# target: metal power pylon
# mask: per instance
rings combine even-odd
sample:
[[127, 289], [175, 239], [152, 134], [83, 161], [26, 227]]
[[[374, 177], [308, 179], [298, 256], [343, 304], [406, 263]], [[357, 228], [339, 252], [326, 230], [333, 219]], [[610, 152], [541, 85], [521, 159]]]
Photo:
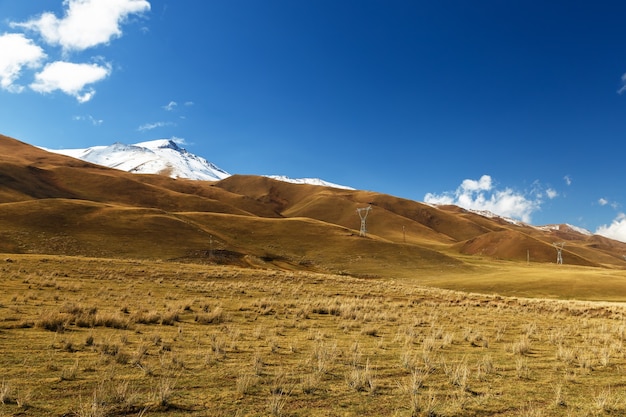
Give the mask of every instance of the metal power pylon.
[[370, 206], [362, 208], [357, 208], [357, 213], [358, 213], [361, 220], [360, 232], [360, 236], [366, 236], [366, 219], [368, 214], [371, 209], [371, 204]]
[[565, 247], [565, 242], [556, 242], [552, 245], [556, 248], [557, 252], [557, 264], [563, 264], [562, 252], [564, 245]]

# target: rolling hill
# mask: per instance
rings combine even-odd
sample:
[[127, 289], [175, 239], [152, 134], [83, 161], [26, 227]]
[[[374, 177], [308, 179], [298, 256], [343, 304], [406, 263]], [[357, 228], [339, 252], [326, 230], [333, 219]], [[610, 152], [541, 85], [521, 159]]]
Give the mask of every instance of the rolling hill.
[[[28, 253], [171, 260], [203, 263], [232, 264], [260, 268], [326, 271], [363, 276], [405, 276], [421, 270], [471, 270], [471, 259], [490, 259], [526, 263], [554, 263], [557, 257], [553, 242], [565, 242], [563, 256], [566, 264], [621, 269], [626, 267], [626, 244], [598, 236], [589, 235], [565, 225], [541, 228], [482, 215], [451, 206], [437, 207], [380, 193], [285, 182], [266, 177], [234, 175], [214, 182], [172, 178], [162, 175], [132, 174], [49, 152], [5, 136], [0, 136], [0, 251], [7, 253]], [[359, 236], [360, 221], [356, 210], [370, 205], [372, 209], [367, 220], [367, 237]]]

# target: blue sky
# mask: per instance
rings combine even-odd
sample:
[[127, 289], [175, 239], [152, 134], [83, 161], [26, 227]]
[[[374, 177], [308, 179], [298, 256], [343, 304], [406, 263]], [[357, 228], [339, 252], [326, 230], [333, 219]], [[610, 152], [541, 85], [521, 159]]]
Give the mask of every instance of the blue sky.
[[486, 209], [535, 224], [568, 223], [626, 241], [626, 177], [623, 165], [626, 131], [626, 2], [531, 1], [257, 0], [172, 1], [168, 0], [0, 0], [0, 132], [32, 144], [57, 149], [174, 138], [184, 141], [184, 147], [232, 173], [319, 177], [333, 182], [421, 201], [459, 204], [469, 208]]

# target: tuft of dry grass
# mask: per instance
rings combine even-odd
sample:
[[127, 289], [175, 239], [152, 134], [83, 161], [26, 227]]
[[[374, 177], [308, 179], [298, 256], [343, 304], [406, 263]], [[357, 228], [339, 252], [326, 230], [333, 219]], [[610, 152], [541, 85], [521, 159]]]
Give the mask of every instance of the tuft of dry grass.
[[9, 404], [15, 402], [15, 399], [13, 391], [13, 387], [8, 381], [2, 380], [0, 383], [0, 403], [5, 404]]

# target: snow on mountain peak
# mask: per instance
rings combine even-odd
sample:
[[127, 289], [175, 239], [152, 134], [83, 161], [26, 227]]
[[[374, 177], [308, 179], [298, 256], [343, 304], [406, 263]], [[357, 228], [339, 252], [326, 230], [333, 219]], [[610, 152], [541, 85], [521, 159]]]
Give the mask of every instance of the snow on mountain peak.
[[160, 139], [129, 145], [118, 142], [108, 146], [96, 146], [84, 149], [50, 150], [49, 151], [67, 155], [93, 163], [133, 173], [152, 174], [161, 174], [176, 178], [185, 178], [199, 180], [218, 181], [231, 175], [205, 159], [190, 153], [170, 139]]
[[147, 141], [138, 143], [134, 145], [152, 150], [161, 149], [171, 149], [179, 151], [183, 151], [187, 152], [185, 149], [180, 147], [174, 140], [170, 139], [156, 139], [158, 140]]
[[[197, 180], [218, 181], [232, 175], [205, 159], [189, 152], [172, 139], [158, 139], [129, 145], [119, 142], [106, 146], [97, 146], [81, 149], [64, 149], [60, 150], [44, 149], [48, 151], [69, 156], [89, 162], [133, 173], [166, 175], [173, 178], [183, 178]], [[267, 176], [274, 179], [286, 182], [317, 185], [343, 189], [353, 189], [350, 187], [339, 185], [316, 178], [309, 178], [295, 179], [283, 176]]]
[[584, 228], [572, 225], [567, 223], [565, 224], [552, 224], [541, 226], [535, 226], [539, 229], [545, 231], [554, 231], [569, 232], [573, 231], [581, 234], [587, 236], [593, 235], [593, 233], [588, 230]]
[[331, 183], [318, 178], [304, 178], [296, 179], [285, 176], [277, 175], [264, 175], [267, 177], [275, 180], [297, 184], [306, 184], [313, 185], [330, 187], [334, 188], [350, 190], [354, 190], [354, 188], [337, 184]]
[[528, 226], [533, 227], [540, 230], [547, 231], [555, 231], [568, 232], [572, 231], [587, 236], [591, 236], [594, 234], [587, 229], [569, 224], [554, 224], [539, 226], [532, 226], [521, 221], [506, 217], [495, 214], [489, 211], [483, 210], [467, 210], [480, 215], [484, 217], [491, 218], [498, 218], [508, 222], [515, 225], [522, 226]]

